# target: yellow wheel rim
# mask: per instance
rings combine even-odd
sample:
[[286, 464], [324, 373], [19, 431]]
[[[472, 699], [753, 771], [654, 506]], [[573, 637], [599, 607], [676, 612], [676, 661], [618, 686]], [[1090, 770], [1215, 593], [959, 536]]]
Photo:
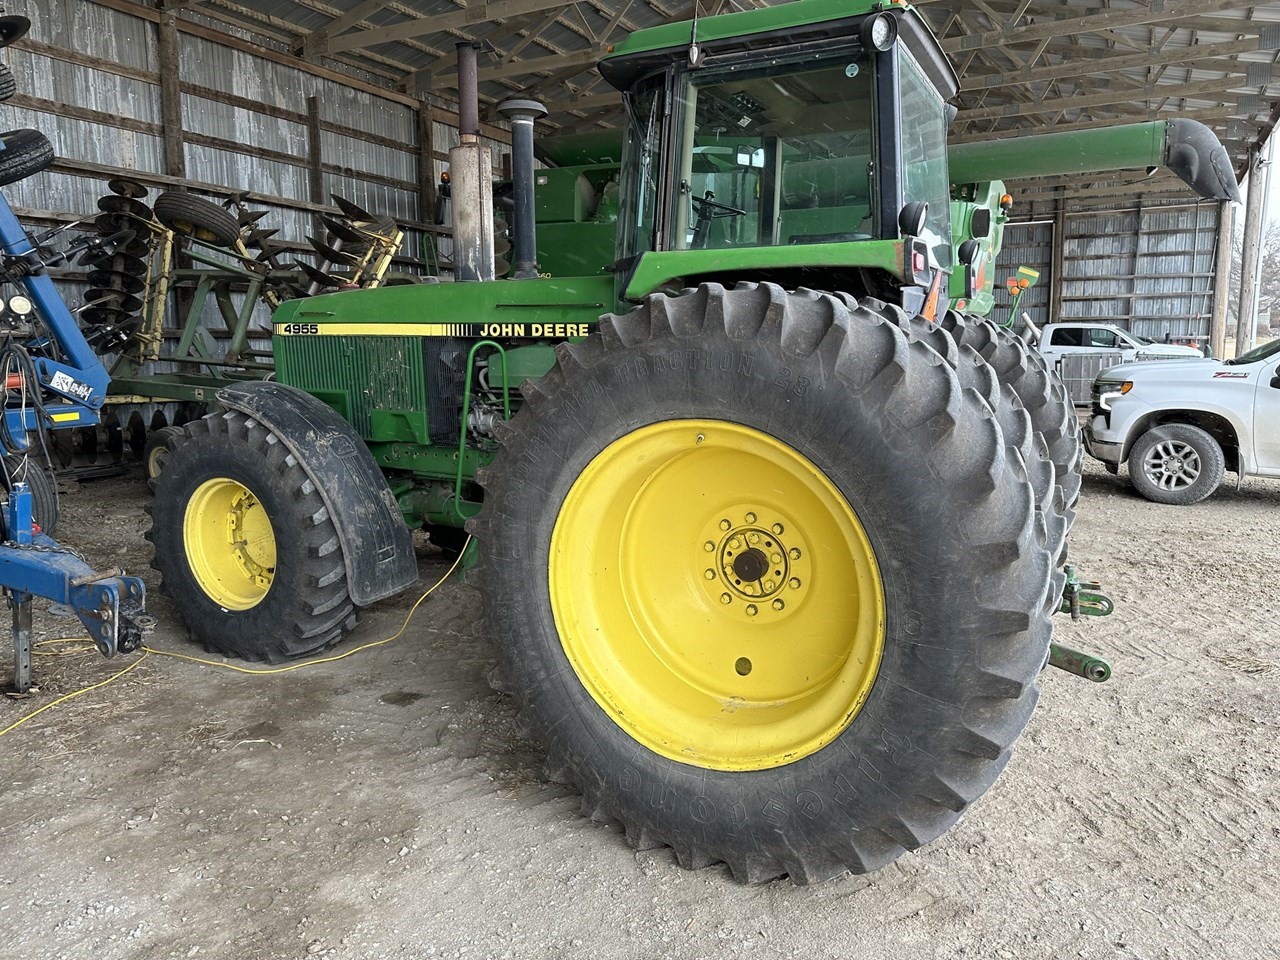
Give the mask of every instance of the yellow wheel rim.
[[216, 478], [205, 481], [194, 492], [187, 505], [183, 523], [184, 545], [189, 565], [199, 586], [215, 602], [228, 610], [247, 610], [261, 602], [271, 587], [276, 565], [276, 544], [270, 519], [262, 504], [249, 488], [230, 478]]
[[146, 466], [148, 477], [154, 479], [159, 476], [167, 459], [169, 452], [165, 446], [161, 444], [157, 444], [150, 452], [147, 457]]
[[871, 543], [849, 504], [821, 470], [791, 447], [758, 430], [720, 421], [678, 420], [643, 427], [607, 446], [571, 486], [553, 529], [549, 561], [550, 602], [564, 651], [588, 693], [615, 723], [645, 747], [670, 759], [717, 770], [760, 770], [793, 762], [830, 744], [852, 721], [870, 693], [882, 657], [885, 623], [883, 587]]

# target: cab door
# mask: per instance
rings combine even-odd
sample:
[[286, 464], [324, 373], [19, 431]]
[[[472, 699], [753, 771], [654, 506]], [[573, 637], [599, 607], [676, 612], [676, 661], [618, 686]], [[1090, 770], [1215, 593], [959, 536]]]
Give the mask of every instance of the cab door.
[[1259, 471], [1268, 475], [1280, 476], [1280, 365], [1274, 355], [1263, 363], [1256, 384], [1253, 424], [1255, 456]]

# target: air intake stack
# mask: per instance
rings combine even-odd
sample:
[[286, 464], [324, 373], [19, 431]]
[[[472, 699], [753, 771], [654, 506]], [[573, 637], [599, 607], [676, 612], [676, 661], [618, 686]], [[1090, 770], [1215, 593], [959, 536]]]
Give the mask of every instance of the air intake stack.
[[512, 124], [512, 154], [514, 209], [514, 279], [537, 278], [534, 187], [534, 121], [546, 115], [548, 110], [540, 103], [532, 100], [512, 99], [500, 103], [496, 110]]

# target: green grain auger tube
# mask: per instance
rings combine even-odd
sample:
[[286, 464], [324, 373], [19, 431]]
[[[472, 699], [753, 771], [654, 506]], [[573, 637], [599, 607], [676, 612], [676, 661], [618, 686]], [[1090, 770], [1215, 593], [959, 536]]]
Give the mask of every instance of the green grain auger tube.
[[513, 119], [515, 277], [494, 280], [492, 180], [475, 121], [474, 48], [460, 46], [460, 140], [450, 164], [456, 252], [454, 281], [329, 294], [283, 304], [274, 316], [277, 381], [226, 390], [219, 410], [189, 426], [156, 482], [152, 536], [166, 589], [182, 598], [195, 639], [226, 654], [271, 661], [318, 651], [343, 636], [363, 604], [413, 583], [410, 527], [465, 557], [499, 661], [495, 676], [548, 754], [548, 776], [580, 789], [589, 818], [620, 824], [633, 847], [669, 846], [688, 869], [723, 863], [738, 880], [812, 882], [880, 867], [940, 836], [997, 779], [1034, 708], [1065, 583], [1065, 543], [1079, 489], [1079, 443], [1062, 386], [1022, 343], [984, 320], [946, 309], [957, 266], [946, 133], [956, 79], [937, 42], [911, 7], [856, 0], [801, 1], [635, 32], [599, 64], [625, 101], [626, 133], [620, 168], [572, 178], [573, 196], [540, 209], [561, 246], [580, 224], [615, 238], [599, 255], [538, 257], [532, 133], [539, 106], [524, 100], [498, 106]]

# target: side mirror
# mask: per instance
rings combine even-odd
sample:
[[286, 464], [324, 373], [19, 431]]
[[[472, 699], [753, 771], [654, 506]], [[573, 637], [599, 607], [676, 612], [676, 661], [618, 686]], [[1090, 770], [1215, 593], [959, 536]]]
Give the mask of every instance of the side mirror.
[[974, 263], [978, 257], [980, 249], [980, 243], [975, 239], [969, 239], [961, 243], [957, 252], [957, 259], [961, 264], [970, 265]]
[[1270, 386], [1273, 388], [1280, 389], [1280, 373], [1276, 373], [1271, 379], [1270, 382]]

